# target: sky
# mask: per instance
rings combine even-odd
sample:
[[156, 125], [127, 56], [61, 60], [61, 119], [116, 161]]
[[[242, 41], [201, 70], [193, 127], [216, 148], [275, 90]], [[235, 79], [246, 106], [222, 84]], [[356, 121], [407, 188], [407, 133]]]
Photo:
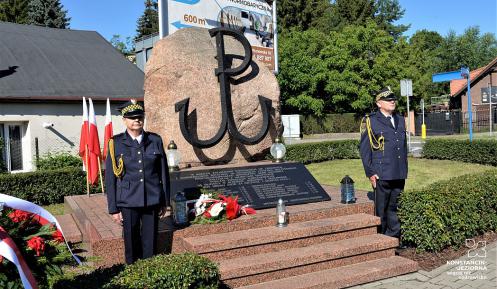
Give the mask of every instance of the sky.
[[[398, 0], [405, 11], [404, 17], [396, 23], [403, 24], [411, 24], [411, 28], [404, 34], [409, 36], [418, 30], [425, 29], [436, 31], [443, 36], [447, 35], [450, 30], [454, 30], [460, 36], [469, 26], [479, 26], [482, 34], [489, 32], [497, 36], [497, 0], [473, 0], [469, 1], [459, 0]], [[136, 22], [143, 12], [144, 8], [144, 0], [62, 0], [61, 2], [71, 18], [70, 29], [98, 31], [104, 38], [108, 39], [117, 34], [124, 38], [129, 37], [133, 38], [136, 34]]]

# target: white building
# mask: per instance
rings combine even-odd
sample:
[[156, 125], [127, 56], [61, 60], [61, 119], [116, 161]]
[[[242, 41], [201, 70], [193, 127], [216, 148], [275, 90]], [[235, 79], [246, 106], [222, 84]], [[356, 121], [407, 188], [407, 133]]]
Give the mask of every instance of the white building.
[[0, 59], [0, 138], [4, 139], [4, 147], [0, 152], [0, 156], [10, 172], [34, 170], [36, 157], [49, 153], [66, 152], [77, 153], [82, 119], [82, 97], [92, 98], [94, 104], [102, 147], [105, 118], [105, 102], [108, 97], [112, 106], [114, 134], [122, 132], [124, 127], [118, 113], [115, 108], [129, 98], [143, 99], [144, 73], [128, 60], [97, 32], [57, 29], [0, 22], [0, 48], [2, 52]]

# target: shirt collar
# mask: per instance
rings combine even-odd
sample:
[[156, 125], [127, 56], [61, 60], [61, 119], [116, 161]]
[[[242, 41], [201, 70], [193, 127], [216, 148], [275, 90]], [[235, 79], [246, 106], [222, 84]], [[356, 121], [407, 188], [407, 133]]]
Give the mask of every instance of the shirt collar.
[[135, 137], [129, 134], [128, 134], [131, 138], [133, 140], [137, 140], [139, 144], [140, 142], [141, 144], [141, 142], [143, 138], [143, 130], [142, 132], [139, 136]]

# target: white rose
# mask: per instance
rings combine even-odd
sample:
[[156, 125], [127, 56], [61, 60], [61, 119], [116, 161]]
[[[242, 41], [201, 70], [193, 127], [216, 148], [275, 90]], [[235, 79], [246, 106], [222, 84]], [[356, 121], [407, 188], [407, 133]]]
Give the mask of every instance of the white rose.
[[224, 210], [222, 202], [218, 202], [211, 206], [209, 212], [212, 217], [216, 217], [222, 212], [223, 208]]

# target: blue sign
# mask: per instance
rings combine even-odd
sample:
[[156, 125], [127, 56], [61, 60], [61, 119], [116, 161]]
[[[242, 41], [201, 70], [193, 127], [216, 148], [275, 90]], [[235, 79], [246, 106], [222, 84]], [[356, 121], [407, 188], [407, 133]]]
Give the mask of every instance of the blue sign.
[[468, 104], [469, 122], [468, 127], [469, 125], [469, 138], [472, 142], [472, 107], [470, 89], [470, 71], [468, 67], [461, 67], [460, 71], [456, 71], [439, 73], [432, 75], [432, 82], [444, 82], [454, 80], [467, 78], [467, 90]]

